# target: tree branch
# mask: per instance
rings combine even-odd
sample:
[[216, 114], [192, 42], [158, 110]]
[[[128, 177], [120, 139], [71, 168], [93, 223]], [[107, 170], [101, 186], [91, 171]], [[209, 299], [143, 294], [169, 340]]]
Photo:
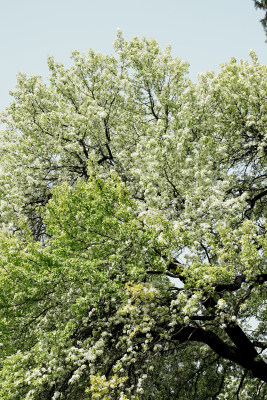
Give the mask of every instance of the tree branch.
[[234, 311], [234, 315], [236, 315], [237, 316], [241, 305], [250, 295], [252, 291], [252, 290], [254, 287], [254, 285], [250, 285], [246, 292], [241, 298], [238, 302], [236, 306]]
[[230, 345], [226, 343], [221, 339], [213, 332], [209, 330], [205, 330], [199, 327], [196, 328], [188, 326], [183, 326], [179, 325], [177, 331], [172, 335], [172, 339], [180, 342], [191, 341], [197, 341], [206, 344], [220, 356], [233, 362], [238, 364], [247, 370], [251, 371], [253, 377], [258, 378], [266, 382], [267, 382], [267, 364], [262, 360], [257, 360], [249, 353], [234, 346]]

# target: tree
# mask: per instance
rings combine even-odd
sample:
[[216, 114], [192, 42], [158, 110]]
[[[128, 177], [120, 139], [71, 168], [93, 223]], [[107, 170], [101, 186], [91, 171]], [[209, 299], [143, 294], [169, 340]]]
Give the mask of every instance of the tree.
[[267, 36], [267, 2], [266, 0], [262, 0], [258, 1], [259, 0], [254, 0], [255, 7], [265, 11], [265, 15], [261, 21], [263, 27], [266, 34]]
[[66, 68], [49, 57], [50, 84], [44, 83], [39, 76], [19, 75], [13, 103], [1, 114], [4, 127], [1, 138], [1, 284], [0, 296], [2, 344], [1, 348], [0, 399], [200, 399], [263, 399], [267, 370], [264, 354], [266, 279], [266, 212], [267, 188], [266, 175], [267, 68], [259, 63], [255, 54], [251, 52], [251, 62], [231, 60], [223, 66], [217, 77], [212, 71], [200, 76], [197, 84], [187, 78], [187, 63], [171, 56], [170, 46], [162, 53], [156, 41], [136, 38], [127, 43], [119, 32], [114, 44], [117, 56], [104, 56], [90, 50], [87, 57], [74, 51], [73, 66]]

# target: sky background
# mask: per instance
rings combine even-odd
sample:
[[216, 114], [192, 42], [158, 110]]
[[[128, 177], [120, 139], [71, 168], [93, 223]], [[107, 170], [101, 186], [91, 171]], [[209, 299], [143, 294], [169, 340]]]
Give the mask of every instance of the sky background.
[[263, 29], [259, 21], [263, 16], [263, 12], [255, 10], [253, 0], [103, 0], [0, 0], [0, 46], [1, 52], [0, 71], [0, 110], [8, 105], [11, 99], [8, 92], [15, 87], [17, 73], [22, 70], [28, 74], [42, 74], [45, 78], [48, 74], [46, 60], [48, 55], [52, 55], [58, 60], [68, 64], [71, 50], [75, 49], [85, 52], [90, 48], [105, 53], [112, 53], [112, 43], [116, 35], [117, 28], [121, 29], [125, 38], [130, 39], [136, 35], [156, 38], [164, 48], [169, 42], [172, 46], [172, 55], [190, 62], [190, 78], [197, 80], [197, 73], [212, 70], [218, 71], [220, 64], [227, 61], [232, 57], [247, 59], [250, 49], [255, 49], [261, 63], [267, 64], [267, 46]]

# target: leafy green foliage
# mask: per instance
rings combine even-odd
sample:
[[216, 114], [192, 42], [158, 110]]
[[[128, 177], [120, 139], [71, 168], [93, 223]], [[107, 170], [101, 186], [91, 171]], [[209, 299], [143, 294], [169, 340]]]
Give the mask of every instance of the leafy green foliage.
[[120, 400], [149, 399], [263, 399], [267, 370], [264, 356], [266, 309], [266, 186], [267, 67], [259, 64], [255, 54], [251, 52], [251, 62], [231, 60], [223, 66], [217, 76], [212, 71], [199, 76], [198, 84], [186, 78], [187, 64], [171, 56], [169, 47], [162, 53], [156, 41], [136, 38], [127, 43], [119, 33], [113, 45], [118, 56], [104, 56], [90, 50], [87, 57], [75, 51], [72, 56], [73, 64], [69, 69], [49, 58], [50, 84], [45, 84], [40, 77], [19, 74], [13, 103], [2, 113], [1, 156], [0, 318], [1, 343], [0, 398], [5, 400], [28, 399], [116, 399]]

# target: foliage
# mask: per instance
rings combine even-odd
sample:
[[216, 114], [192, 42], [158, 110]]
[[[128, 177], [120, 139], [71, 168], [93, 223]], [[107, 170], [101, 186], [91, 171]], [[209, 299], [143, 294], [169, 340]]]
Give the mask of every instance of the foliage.
[[171, 56], [170, 46], [162, 53], [156, 40], [135, 38], [127, 43], [119, 32], [113, 46], [118, 56], [105, 56], [90, 50], [87, 57], [75, 51], [72, 55], [73, 65], [67, 68], [49, 57], [50, 85], [37, 76], [19, 75], [13, 103], [2, 113], [0, 192], [1, 206], [0, 303], [1, 359], [0, 382], [0, 398], [5, 400], [86, 399], [199, 399], [263, 399], [267, 370], [264, 354], [267, 240], [266, 236], [267, 184], [266, 178], [267, 68], [259, 63], [255, 54], [251, 52], [251, 62], [230, 59], [216, 76], [212, 71], [199, 76], [197, 84], [187, 78], [187, 63]]
[[266, 34], [267, 34], [267, 1], [265, 0], [254, 0], [254, 3], [255, 7], [265, 11], [265, 15], [261, 20], [262, 25]]

